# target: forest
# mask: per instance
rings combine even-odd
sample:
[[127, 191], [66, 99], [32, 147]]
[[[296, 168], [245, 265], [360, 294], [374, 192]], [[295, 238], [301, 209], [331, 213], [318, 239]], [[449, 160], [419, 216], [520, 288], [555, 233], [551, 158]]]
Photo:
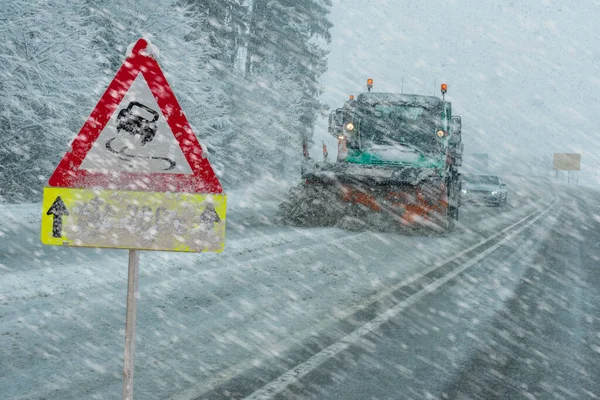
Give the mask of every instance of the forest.
[[147, 38], [160, 49], [159, 63], [198, 138], [208, 149], [210, 161], [226, 190], [250, 184], [259, 178], [284, 179], [294, 174], [302, 157], [302, 142], [311, 143], [315, 121], [326, 113], [328, 107], [319, 100], [322, 89], [318, 79], [327, 69], [327, 51], [332, 25], [328, 18], [332, 5], [330, 0], [157, 0], [150, 2], [106, 0], [16, 0], [0, 5], [0, 152], [0, 203], [39, 202], [44, 185], [125, 58], [127, 46], [141, 37]]

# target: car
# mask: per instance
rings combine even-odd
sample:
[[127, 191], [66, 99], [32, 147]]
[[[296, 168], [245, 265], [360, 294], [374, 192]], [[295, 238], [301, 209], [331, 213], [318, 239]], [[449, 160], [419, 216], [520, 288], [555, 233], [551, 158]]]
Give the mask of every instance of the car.
[[461, 193], [462, 201], [466, 203], [486, 204], [500, 206], [506, 205], [507, 201], [507, 185], [500, 177], [492, 175], [464, 175]]

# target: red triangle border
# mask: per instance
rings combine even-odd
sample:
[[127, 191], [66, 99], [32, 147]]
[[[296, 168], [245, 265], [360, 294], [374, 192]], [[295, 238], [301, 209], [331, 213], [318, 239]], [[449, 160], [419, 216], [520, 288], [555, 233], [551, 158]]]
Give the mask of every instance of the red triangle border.
[[[202, 153], [202, 149], [175, 97], [173, 92], [156, 60], [143, 52], [148, 46], [147, 40], [139, 39], [134, 46], [130, 57], [125, 60], [73, 142], [70, 149], [60, 162], [48, 182], [48, 186], [57, 187], [82, 188], [95, 188], [113, 190], [198, 193], [222, 193], [223, 189], [208, 160]], [[145, 79], [192, 170], [192, 174], [152, 173], [134, 173], [118, 171], [103, 173], [78, 169], [136, 78], [141, 73]]]

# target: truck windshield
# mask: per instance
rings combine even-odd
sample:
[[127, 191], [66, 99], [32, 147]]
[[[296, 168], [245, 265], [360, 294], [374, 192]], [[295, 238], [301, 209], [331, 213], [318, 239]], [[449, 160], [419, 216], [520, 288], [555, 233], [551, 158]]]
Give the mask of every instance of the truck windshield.
[[418, 106], [391, 104], [377, 104], [359, 111], [360, 123], [359, 131], [362, 147], [368, 148], [374, 145], [384, 145], [403, 144], [415, 148], [424, 153], [431, 153], [436, 151], [439, 146], [435, 133], [441, 122], [441, 110], [429, 109]]

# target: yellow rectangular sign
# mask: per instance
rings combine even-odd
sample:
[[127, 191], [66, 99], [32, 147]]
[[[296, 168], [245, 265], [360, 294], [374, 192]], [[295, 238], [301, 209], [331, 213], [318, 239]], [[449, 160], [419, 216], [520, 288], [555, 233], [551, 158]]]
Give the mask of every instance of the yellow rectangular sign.
[[575, 153], [554, 153], [553, 168], [555, 170], [579, 171], [580, 169], [581, 154]]
[[194, 194], [100, 190], [45, 187], [43, 196], [41, 240], [44, 244], [51, 245], [191, 252], [200, 252], [205, 251], [220, 252], [224, 249], [226, 209], [226, 194]]

